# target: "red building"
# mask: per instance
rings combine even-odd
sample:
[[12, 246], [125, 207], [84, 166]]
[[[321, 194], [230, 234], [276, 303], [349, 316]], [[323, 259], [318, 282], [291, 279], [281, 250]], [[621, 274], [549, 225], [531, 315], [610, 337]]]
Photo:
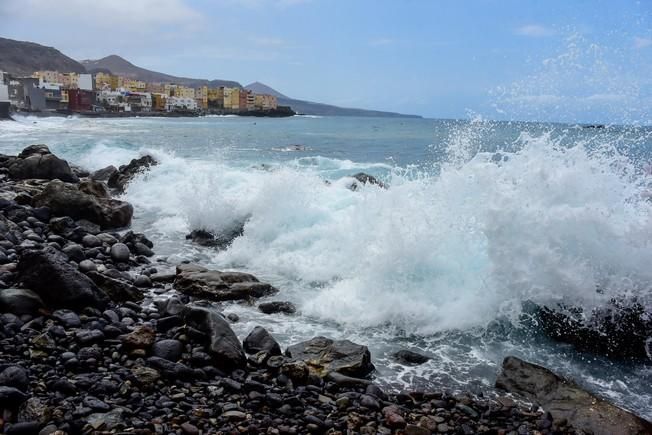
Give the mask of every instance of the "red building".
[[92, 111], [96, 96], [94, 91], [85, 90], [77, 89], [68, 89], [68, 96], [69, 100], [68, 105], [68, 109], [73, 112]]

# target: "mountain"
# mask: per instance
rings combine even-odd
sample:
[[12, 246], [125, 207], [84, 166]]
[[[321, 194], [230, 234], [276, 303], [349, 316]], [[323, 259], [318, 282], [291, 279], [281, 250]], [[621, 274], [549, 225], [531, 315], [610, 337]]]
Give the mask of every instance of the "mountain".
[[288, 99], [290, 98], [288, 97], [265, 84], [258, 82], [254, 82], [244, 87], [249, 90], [255, 93], [262, 94], [266, 94], [276, 96], [277, 98]]
[[4, 71], [16, 75], [30, 75], [34, 72], [40, 70], [55, 70], [63, 72], [70, 72], [85, 73], [86, 69], [83, 65], [52, 47], [48, 47], [30, 42], [13, 40], [4, 38], [0, 38], [0, 71]]
[[199, 86], [220, 87], [218, 86], [233, 87], [242, 87], [239, 82], [224, 80], [215, 80], [197, 79], [174, 76], [141, 68], [116, 55], [111, 55], [98, 60], [82, 60], [81, 62], [89, 72], [93, 73], [110, 71], [112, 74], [124, 76], [134, 79], [149, 82], [163, 82], [179, 84], [192, 87]]
[[295, 99], [291, 98], [260, 82], [254, 82], [244, 87], [256, 93], [263, 93], [276, 96], [279, 105], [289, 106], [298, 113], [306, 115], [329, 116], [351, 116], [374, 117], [398, 117], [421, 118], [417, 115], [408, 115], [392, 112], [388, 112], [354, 108], [345, 108], [337, 106]]

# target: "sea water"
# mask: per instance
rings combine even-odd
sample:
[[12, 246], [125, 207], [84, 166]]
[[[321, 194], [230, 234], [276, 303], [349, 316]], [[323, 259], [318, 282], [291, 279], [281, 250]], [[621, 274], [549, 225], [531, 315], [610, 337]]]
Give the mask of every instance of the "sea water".
[[[590, 309], [604, 305], [611, 297], [630, 294], [652, 307], [652, 128], [611, 126], [599, 128], [578, 125], [413, 119], [315, 117], [260, 119], [233, 117], [96, 119], [19, 117], [17, 122], [0, 122], [0, 151], [14, 154], [29, 144], [46, 143], [53, 152], [89, 170], [125, 163], [144, 154], [151, 154], [161, 163], [132, 181], [123, 197], [135, 206], [133, 229], [146, 233], [155, 243], [155, 252], [173, 264], [186, 259], [212, 268], [252, 272], [281, 290], [269, 300], [289, 300], [298, 306], [299, 314], [265, 316], [249, 304], [223, 304], [222, 310], [239, 314], [241, 321], [233, 325], [241, 339], [256, 325], [264, 325], [284, 346], [319, 335], [349, 339], [370, 346], [378, 382], [394, 389], [436, 389], [490, 391], [504, 356], [516, 355], [571, 377], [590, 390], [652, 419], [652, 369], [649, 363], [615, 363], [521, 331], [519, 325], [524, 301], [553, 306], [561, 302]], [[227, 231], [244, 223], [244, 231], [227, 250], [198, 247], [184, 238], [192, 230]], [[406, 367], [392, 362], [391, 353], [410, 348], [433, 358], [419, 367]], [[367, 185], [352, 191], [350, 176], [361, 172], [377, 177], [390, 188]]]

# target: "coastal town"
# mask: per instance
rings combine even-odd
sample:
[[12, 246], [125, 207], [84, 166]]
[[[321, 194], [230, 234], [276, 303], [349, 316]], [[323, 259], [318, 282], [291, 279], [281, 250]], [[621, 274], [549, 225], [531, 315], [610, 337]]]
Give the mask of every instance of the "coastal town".
[[205, 114], [263, 116], [290, 116], [294, 114], [290, 107], [279, 106], [275, 95], [259, 94], [240, 87], [218, 87], [198, 86], [194, 87], [171, 83], [147, 82], [129, 77], [102, 72], [92, 74], [52, 71], [36, 71], [30, 76], [16, 76], [0, 71], [0, 116], [15, 112], [50, 114], [79, 114], [93, 116], [124, 116], [147, 115], [174, 116], [195, 116]]

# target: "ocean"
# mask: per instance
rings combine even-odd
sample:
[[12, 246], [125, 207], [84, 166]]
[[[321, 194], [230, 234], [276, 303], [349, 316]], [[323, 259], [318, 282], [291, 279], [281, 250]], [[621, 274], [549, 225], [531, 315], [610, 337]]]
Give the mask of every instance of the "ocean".
[[[89, 170], [121, 164], [148, 153], [161, 163], [132, 182], [123, 197], [135, 206], [133, 228], [154, 240], [156, 253], [174, 264], [186, 259], [212, 268], [248, 271], [281, 289], [271, 300], [288, 300], [297, 305], [299, 314], [266, 316], [247, 304], [223, 304], [223, 312], [239, 314], [241, 320], [232, 326], [242, 339], [256, 324], [266, 327], [284, 346], [319, 335], [342, 338], [368, 345], [377, 368], [376, 379], [387, 388], [490, 392], [503, 357], [512, 354], [569, 376], [590, 390], [648, 418], [652, 418], [652, 363], [617, 363], [521, 330], [523, 302], [554, 306], [560, 302], [589, 310], [603, 305], [612, 297], [626, 294], [652, 306], [652, 128], [611, 126], [600, 128], [564, 124], [416, 119], [315, 117], [299, 116], [282, 119], [226, 117], [97, 119], [20, 117], [17, 122], [0, 122], [0, 153], [13, 154], [30, 144], [46, 143], [55, 154]], [[244, 223], [244, 232], [227, 250], [200, 247], [186, 240], [185, 235], [197, 228], [223, 233]], [[433, 358], [425, 364], [411, 368], [394, 363], [391, 354], [400, 349], [412, 349]], [[390, 187], [367, 185], [351, 191], [352, 175], [361, 172], [373, 175]]]

